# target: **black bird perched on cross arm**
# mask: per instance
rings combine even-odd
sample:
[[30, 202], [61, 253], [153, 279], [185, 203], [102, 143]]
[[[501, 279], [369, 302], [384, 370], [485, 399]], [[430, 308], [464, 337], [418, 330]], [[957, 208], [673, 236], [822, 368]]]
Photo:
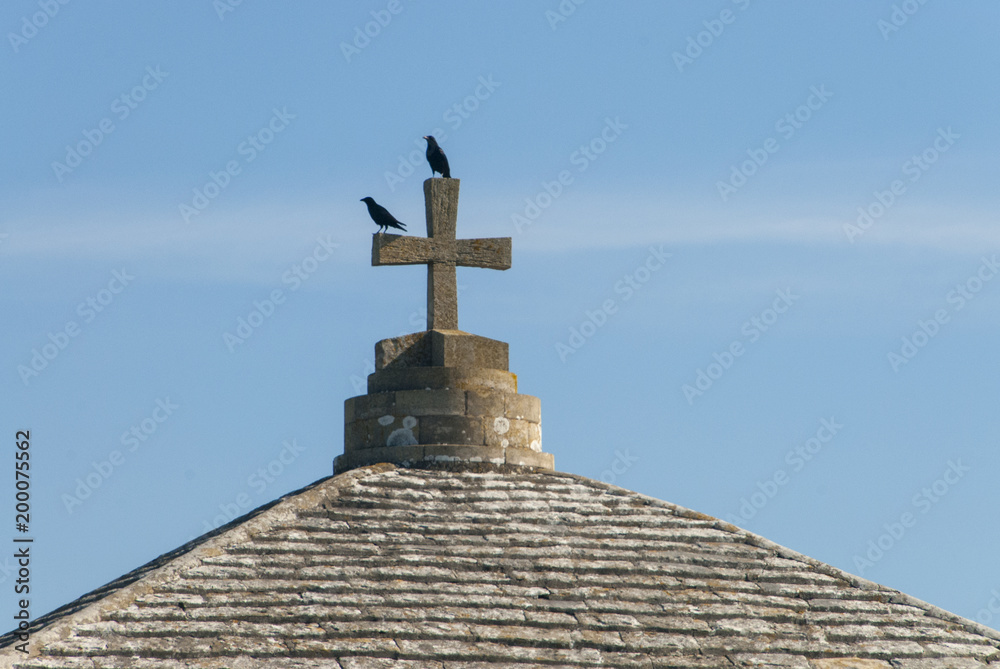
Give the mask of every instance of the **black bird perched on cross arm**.
[[379, 227], [379, 233], [384, 232], [390, 227], [406, 231], [405, 225], [399, 221], [386, 209], [375, 202], [373, 198], [366, 197], [359, 200], [366, 203], [370, 217]]
[[445, 154], [438, 144], [434, 136], [425, 136], [423, 137], [427, 142], [426, 157], [432, 169], [432, 178], [435, 173], [440, 173], [445, 178], [451, 178], [449, 165]]

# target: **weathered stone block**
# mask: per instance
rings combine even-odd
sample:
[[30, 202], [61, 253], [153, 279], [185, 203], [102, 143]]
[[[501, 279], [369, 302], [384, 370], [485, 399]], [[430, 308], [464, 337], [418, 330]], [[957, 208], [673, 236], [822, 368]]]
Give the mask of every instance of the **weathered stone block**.
[[554, 460], [551, 454], [535, 452], [517, 448], [504, 448], [455, 444], [424, 445], [374, 448], [346, 453], [334, 459], [334, 473], [338, 474], [355, 468], [383, 462], [390, 463], [405, 467], [448, 467], [464, 463], [481, 464], [488, 466], [527, 466], [550, 470], [554, 470]]
[[395, 402], [390, 412], [394, 415], [410, 415], [418, 417], [437, 415], [457, 415], [462, 416], [466, 414], [466, 394], [464, 390], [450, 389], [443, 390], [402, 390], [394, 392]]
[[385, 440], [388, 434], [377, 421], [377, 419], [359, 419], [345, 425], [345, 451], [356, 450], [385, 445]]
[[543, 469], [554, 470], [554, 456], [549, 453], [542, 453], [524, 449], [514, 448], [509, 448], [504, 450], [505, 456], [506, 464], [511, 465], [537, 467]]
[[511, 447], [528, 448], [529, 441], [528, 422], [515, 419], [509, 419], [503, 416], [491, 417], [487, 416], [483, 418], [485, 442], [487, 446], [497, 446], [503, 448]]
[[519, 394], [505, 396], [506, 403], [504, 415], [508, 418], [525, 420], [536, 423], [541, 421], [540, 399], [534, 396]]
[[378, 418], [359, 419], [345, 425], [345, 452], [380, 447], [414, 445], [419, 444], [420, 432], [419, 420], [412, 416], [401, 416], [385, 415]]
[[505, 415], [506, 398], [507, 394], [501, 392], [489, 390], [470, 390], [466, 392], [467, 415], [472, 416], [501, 416]]
[[380, 340], [375, 344], [375, 361], [376, 371], [389, 367], [431, 366], [431, 352], [430, 341], [425, 331], [407, 335]]
[[375, 372], [368, 377], [368, 393], [376, 393], [403, 390], [444, 389], [477, 390], [494, 390], [510, 393], [516, 393], [516, 377], [510, 372], [491, 369], [468, 369], [444, 367], [414, 367], [412, 368], [390, 368]]
[[388, 368], [437, 366], [442, 367], [460, 367], [508, 370], [509, 347], [507, 343], [456, 330], [431, 330], [378, 341], [375, 347], [375, 363], [377, 371]]
[[555, 469], [555, 461], [550, 453], [539, 453], [519, 448], [503, 448], [483, 446], [471, 446], [459, 444], [434, 444], [423, 446], [407, 446], [375, 448], [343, 454], [333, 460], [333, 470], [336, 475], [352, 469], [382, 462], [392, 463], [402, 467], [445, 466], [467, 463], [481, 463], [486, 465], [501, 466], [535, 467], [550, 470]]
[[542, 452], [542, 432], [540, 423], [528, 423], [528, 448], [533, 451]]
[[367, 427], [363, 421], [355, 421], [350, 423], [345, 423], [344, 428], [344, 451], [349, 452], [367, 447], [371, 440], [371, 436], [368, 432]]
[[455, 330], [442, 330], [437, 329], [429, 331], [432, 366], [463, 367], [508, 370], [509, 347], [507, 343]]
[[378, 417], [391, 412], [395, 401], [395, 393], [389, 392], [352, 397], [345, 400], [345, 424], [360, 419]]
[[424, 459], [439, 462], [488, 462], [494, 464], [504, 464], [506, 460], [503, 448], [476, 446], [470, 446], [458, 444], [436, 444], [424, 446]]
[[415, 445], [415, 446], [387, 447], [377, 448], [351, 452], [346, 452], [342, 455], [335, 458], [334, 463], [334, 473], [338, 474], [359, 467], [382, 462], [390, 463], [405, 467], [409, 467], [422, 462], [424, 458], [424, 446]]
[[472, 418], [464, 416], [426, 416], [420, 418], [420, 443], [425, 445], [430, 444], [457, 444], [484, 445], [483, 423], [481, 419], [477, 417]]

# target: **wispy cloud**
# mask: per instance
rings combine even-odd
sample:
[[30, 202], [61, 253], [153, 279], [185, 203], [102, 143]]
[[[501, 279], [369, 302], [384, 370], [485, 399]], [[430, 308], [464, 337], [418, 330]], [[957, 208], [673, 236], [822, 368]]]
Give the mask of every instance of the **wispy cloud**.
[[[534, 250], [564, 251], [664, 244], [706, 245], [740, 243], [754, 244], [765, 243], [824, 245], [852, 250], [844, 231], [844, 225], [854, 223], [851, 207], [824, 203], [811, 207], [802, 204], [750, 205], [740, 208], [677, 201], [669, 198], [586, 196], [567, 199], [544, 213], [523, 234], [518, 234], [509, 223], [510, 216], [492, 218], [508, 224], [506, 234], [514, 235], [515, 245]], [[1000, 218], [995, 213], [947, 206], [901, 205], [857, 242], [858, 246], [883, 246], [920, 247], [958, 253], [978, 253], [985, 247], [1000, 248]], [[488, 216], [488, 209], [478, 207], [475, 217], [481, 220]], [[504, 204], [494, 203], [493, 208], [503, 210]], [[516, 201], [512, 200], [505, 205], [509, 210]]]
[[[267, 282], [275, 272], [301, 256], [304, 250], [314, 246], [319, 235], [331, 235], [336, 243], [362, 243], [367, 233], [363, 205], [357, 211], [307, 204], [292, 208], [278, 204], [219, 209], [196, 224], [183, 224], [174, 210], [76, 211], [61, 215], [52, 211], [11, 219], [6, 224], [10, 237], [0, 248], [0, 255], [8, 264], [23, 261], [52, 264], [130, 261], [148, 263], [154, 273], [178, 279], [200, 281]], [[345, 254], [345, 262], [354, 256]], [[357, 261], [366, 260], [363, 253]]]
[[[852, 246], [843, 233], [844, 225], [852, 223], [850, 207], [810, 206], [779, 207], [750, 204], [740, 208], [675, 201], [668, 197], [611, 197], [585, 194], [564, 198], [520, 233], [510, 223], [510, 211], [517, 211], [517, 198], [464, 199], [459, 215], [460, 236], [513, 236], [515, 251], [560, 253], [643, 247], [653, 244], [684, 246], [787, 244], [842, 249], [844, 254], [858, 254], [865, 248], [899, 247], [971, 255], [1000, 247], [1000, 225], [995, 214], [974, 210], [901, 204]], [[366, 264], [371, 225], [362, 206], [349, 202], [325, 202], [319, 198], [294, 203], [245, 203], [240, 207], [220, 205], [197, 223], [183, 224], [171, 208], [85, 206], [77, 209], [63, 200], [43, 210], [7, 219], [0, 254], [8, 263], [22, 259], [34, 262], [156, 260], [156, 271], [183, 279], [213, 281], [267, 281], [271, 273], [295, 259], [322, 234], [332, 234], [343, 247], [342, 263]], [[407, 220], [415, 234], [422, 234], [422, 220]], [[421, 202], [408, 207], [422, 215]]]

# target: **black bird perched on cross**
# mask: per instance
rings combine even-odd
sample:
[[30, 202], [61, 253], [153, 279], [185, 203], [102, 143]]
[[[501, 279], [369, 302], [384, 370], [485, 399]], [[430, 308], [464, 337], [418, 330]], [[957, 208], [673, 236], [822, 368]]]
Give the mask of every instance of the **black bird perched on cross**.
[[426, 157], [432, 169], [432, 177], [435, 173], [439, 173], [445, 178], [451, 178], [449, 164], [446, 156], [438, 144], [434, 136], [425, 136], [423, 137], [427, 142]]
[[384, 232], [390, 227], [406, 231], [405, 225], [396, 219], [387, 209], [375, 202], [372, 197], [366, 197], [359, 200], [366, 203], [370, 217], [379, 227], [379, 233]]

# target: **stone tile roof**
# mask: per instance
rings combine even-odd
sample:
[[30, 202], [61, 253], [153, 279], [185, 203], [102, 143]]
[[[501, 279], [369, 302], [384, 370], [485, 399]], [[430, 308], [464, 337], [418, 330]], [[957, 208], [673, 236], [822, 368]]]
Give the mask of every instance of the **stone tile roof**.
[[0, 665], [37, 669], [80, 667], [294, 667], [452, 669], [491, 667], [798, 667], [816, 669], [846, 667], [914, 669], [1000, 667], [1000, 634], [900, 593], [850, 575], [703, 514], [581, 477], [555, 472], [473, 473], [401, 469], [377, 464], [321, 481], [157, 560], [44, 618], [30, 645], [40, 655], [27, 659], [8, 645], [0, 651]]

